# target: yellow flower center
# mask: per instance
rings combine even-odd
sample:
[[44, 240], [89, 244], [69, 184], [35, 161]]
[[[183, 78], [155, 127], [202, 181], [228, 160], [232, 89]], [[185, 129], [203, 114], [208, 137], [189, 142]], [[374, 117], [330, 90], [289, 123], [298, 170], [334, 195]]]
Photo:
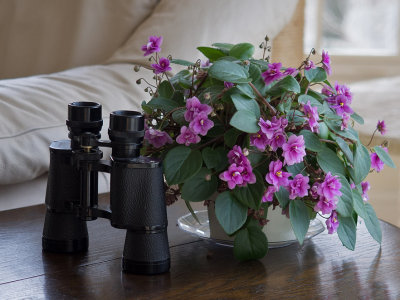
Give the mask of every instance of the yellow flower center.
[[337, 218], [334, 217], [333, 220], [336, 224], [337, 221]]
[[343, 108], [344, 104], [343, 101], [342, 103], [341, 101], [340, 106], [342, 106]]
[[257, 134], [257, 138], [260, 138], [262, 136], [259, 134]]
[[200, 120], [200, 124], [203, 125], [204, 125], [204, 120]]
[[240, 175], [240, 173], [236, 171], [236, 172], [233, 173], [232, 176], [235, 177], [238, 175]]
[[282, 173], [282, 171], [278, 171], [277, 173], [276, 171], [276, 175], [279, 177], [281, 177]]

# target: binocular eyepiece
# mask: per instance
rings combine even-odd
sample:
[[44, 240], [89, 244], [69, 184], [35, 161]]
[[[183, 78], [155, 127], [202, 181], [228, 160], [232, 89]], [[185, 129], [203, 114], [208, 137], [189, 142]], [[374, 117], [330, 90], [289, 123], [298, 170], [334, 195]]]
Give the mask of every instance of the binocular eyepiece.
[[[50, 146], [50, 165], [46, 196], [47, 209], [42, 240], [43, 250], [49, 252], [73, 253], [87, 250], [89, 245], [86, 221], [94, 220], [100, 217], [109, 219], [113, 227], [127, 230], [122, 262], [123, 271], [141, 274], [155, 274], [169, 271], [170, 259], [167, 232], [167, 220], [161, 160], [140, 156], [144, 133], [144, 117], [140, 112], [123, 110], [115, 111], [110, 114], [108, 134], [110, 140], [100, 140], [100, 134], [103, 123], [101, 105], [94, 102], [73, 102], [68, 105], [68, 118], [66, 122], [69, 132], [68, 136], [70, 140], [55, 141]], [[98, 171], [111, 173], [110, 196], [110, 210], [100, 209], [98, 205]], [[98, 147], [112, 147], [111, 160], [102, 160], [103, 153]]]

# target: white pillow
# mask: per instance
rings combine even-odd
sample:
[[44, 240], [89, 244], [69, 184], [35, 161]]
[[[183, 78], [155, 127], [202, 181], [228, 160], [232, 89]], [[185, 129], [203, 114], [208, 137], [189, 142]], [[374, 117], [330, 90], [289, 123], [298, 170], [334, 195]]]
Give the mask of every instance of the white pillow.
[[128, 41], [109, 59], [109, 63], [122, 62], [130, 62], [145, 65], [149, 65], [148, 57], [144, 57], [140, 47], [147, 42], [150, 35], [163, 36], [162, 53], [165, 57], [170, 54], [174, 57], [193, 61], [200, 57], [200, 53], [195, 47], [200, 46], [208, 46], [216, 42], [236, 43], [243, 42], [249, 42], [257, 46], [262, 42], [267, 33], [271, 41], [290, 20], [297, 5], [298, 0], [245, 0], [201, 0], [161, 0], [153, 12], [135, 31]]

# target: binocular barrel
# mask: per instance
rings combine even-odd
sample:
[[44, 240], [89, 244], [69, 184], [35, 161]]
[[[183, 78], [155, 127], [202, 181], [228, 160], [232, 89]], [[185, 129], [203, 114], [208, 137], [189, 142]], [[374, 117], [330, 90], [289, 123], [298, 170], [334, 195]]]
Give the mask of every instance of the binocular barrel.
[[[140, 274], [154, 274], [166, 272], [170, 269], [170, 259], [167, 232], [167, 220], [162, 168], [159, 160], [140, 156], [144, 133], [144, 116], [137, 111], [115, 111], [110, 114], [110, 123], [108, 131], [110, 141], [100, 141], [100, 133], [103, 122], [100, 104], [93, 102], [75, 102], [68, 105], [68, 118], [67, 122], [70, 140], [56, 141], [50, 145], [50, 166], [46, 197], [47, 212], [44, 225], [42, 242], [44, 251], [55, 252], [73, 253], [87, 250], [89, 245], [86, 221], [93, 220], [98, 216], [110, 218], [111, 225], [117, 228], [127, 229], [122, 264], [124, 271]], [[98, 170], [111, 172], [110, 203], [111, 213], [98, 209]], [[111, 146], [112, 150], [111, 161], [107, 162], [101, 161], [102, 155], [98, 146]]]

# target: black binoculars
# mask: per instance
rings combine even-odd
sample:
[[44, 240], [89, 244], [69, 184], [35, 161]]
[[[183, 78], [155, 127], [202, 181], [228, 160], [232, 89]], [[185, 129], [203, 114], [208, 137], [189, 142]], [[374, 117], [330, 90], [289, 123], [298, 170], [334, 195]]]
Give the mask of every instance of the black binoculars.
[[[170, 257], [167, 232], [167, 219], [163, 175], [161, 161], [140, 155], [144, 134], [144, 118], [141, 113], [134, 111], [116, 111], [111, 113], [108, 132], [110, 140], [100, 140], [100, 131], [103, 125], [101, 104], [93, 102], [76, 102], [68, 104], [68, 118], [66, 122], [69, 132], [69, 140], [54, 141], [50, 146], [50, 164], [45, 203], [47, 207], [42, 240], [43, 250], [48, 252], [71, 253], [87, 251], [89, 243], [86, 221], [94, 220], [99, 217], [109, 219], [113, 227], [127, 229], [122, 261], [123, 271], [139, 274], [156, 274], [166, 272], [170, 269]], [[98, 208], [98, 172], [106, 172], [111, 174], [110, 195], [110, 210]], [[111, 147], [112, 153], [109, 160], [102, 160], [103, 153], [98, 147]]]

